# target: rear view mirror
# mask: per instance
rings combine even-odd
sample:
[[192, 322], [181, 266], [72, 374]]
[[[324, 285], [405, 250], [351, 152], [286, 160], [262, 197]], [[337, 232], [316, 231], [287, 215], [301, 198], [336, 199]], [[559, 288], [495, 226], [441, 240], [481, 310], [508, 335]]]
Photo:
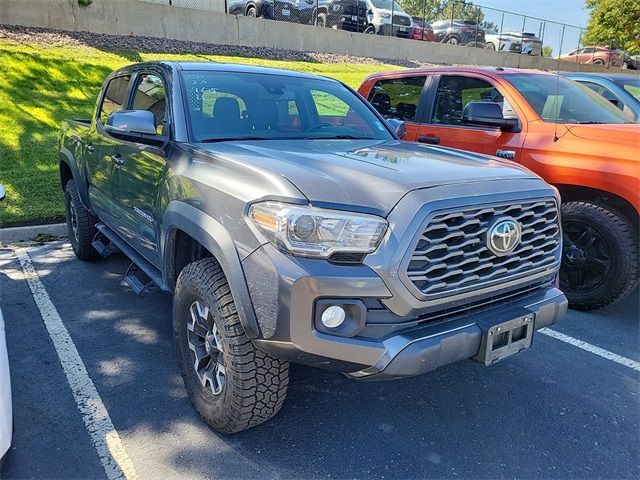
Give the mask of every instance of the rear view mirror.
[[387, 123], [390, 127], [401, 140], [407, 134], [406, 122], [396, 119], [387, 119]]
[[145, 110], [123, 110], [114, 112], [109, 115], [105, 129], [107, 132], [116, 136], [121, 135], [139, 137], [142, 135], [156, 135], [156, 123], [155, 116], [152, 112]]
[[501, 105], [493, 102], [469, 102], [465, 107], [463, 113], [463, 122], [470, 125], [486, 126], [491, 127], [496, 127], [506, 131], [510, 131], [516, 129], [518, 125], [518, 120], [514, 118], [504, 118]]
[[0, 201], [4, 199], [6, 195], [6, 193], [4, 185], [0, 184]]

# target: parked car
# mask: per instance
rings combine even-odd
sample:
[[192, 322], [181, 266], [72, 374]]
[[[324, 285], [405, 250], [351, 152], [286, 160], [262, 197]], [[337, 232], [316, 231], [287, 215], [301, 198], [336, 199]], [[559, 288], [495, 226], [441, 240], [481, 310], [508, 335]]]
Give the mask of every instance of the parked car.
[[[13, 425], [12, 402], [10, 373], [5, 331], [5, 324], [1, 308], [0, 311], [0, 469], [12, 442]], [[4, 186], [0, 184], [0, 202], [5, 198], [5, 190]]]
[[[407, 128], [406, 140], [452, 147], [507, 158], [530, 169], [560, 190], [563, 200], [562, 210], [564, 235], [563, 263], [560, 273], [560, 287], [567, 295], [572, 306], [581, 309], [593, 309], [608, 305], [626, 296], [637, 287], [639, 271], [639, 233], [640, 190], [638, 186], [640, 125], [636, 124], [602, 97], [570, 80], [547, 72], [497, 68], [447, 67], [375, 74], [366, 79], [359, 90], [385, 118], [406, 121]], [[384, 96], [385, 102], [377, 104]]]
[[366, 0], [242, 0], [229, 0], [228, 5], [228, 12], [232, 14], [266, 18], [295, 23], [310, 24], [356, 32], [363, 32], [367, 25], [367, 5]]
[[368, 25], [365, 33], [371, 34], [390, 35], [405, 38], [409, 38], [413, 35], [412, 22], [412, 17], [405, 12], [397, 1], [393, 0], [366, 0], [368, 4], [368, 9], [367, 13], [368, 21]]
[[447, 43], [457, 45], [462, 45], [484, 47], [485, 41], [485, 31], [475, 22], [456, 19], [452, 20], [442, 20], [431, 23], [436, 42]]
[[430, 23], [425, 20], [418, 17], [412, 16], [412, 39], [416, 40], [427, 41], [435, 41], [434, 33]]
[[567, 72], [562, 75], [583, 85], [600, 94], [615, 106], [621, 110], [634, 122], [640, 123], [640, 77], [626, 74], [596, 73], [587, 73]]
[[528, 55], [537, 56], [542, 56], [542, 42], [534, 33], [526, 32], [503, 32], [502, 35], [514, 39], [515, 42], [521, 43], [521, 51], [520, 53]]
[[568, 61], [584, 64], [605, 65], [613, 67], [621, 67], [623, 57], [620, 51], [609, 47], [588, 46], [581, 48], [575, 49], [564, 55], [554, 57], [559, 60]]
[[327, 27], [356, 32], [364, 32], [368, 24], [367, 15], [368, 6], [366, 0], [311, 0], [317, 5], [317, 9], [313, 14], [311, 23], [321, 27]]
[[520, 53], [522, 46], [521, 40], [515, 37], [505, 33], [501, 34], [491, 30], [485, 30], [485, 49], [499, 51], [503, 52]]
[[629, 55], [625, 52], [623, 52], [623, 62], [621, 68], [626, 69], [636, 70], [640, 69], [640, 55], [636, 55], [632, 56]]
[[173, 294], [173, 327], [177, 355], [187, 392], [200, 415], [218, 432], [233, 433], [265, 422], [281, 409], [287, 390], [289, 361], [337, 370], [355, 379], [387, 379], [417, 375], [468, 357], [489, 365], [529, 347], [536, 330], [556, 322], [566, 311], [566, 298], [555, 285], [562, 251], [557, 192], [537, 176], [511, 162], [448, 149], [430, 148], [398, 140], [404, 124], [398, 121], [393, 129], [368, 103], [339, 81], [291, 71], [212, 63], [147, 62], [122, 68], [107, 77], [90, 120], [68, 120], [62, 124], [59, 158], [71, 247], [78, 258], [88, 261], [122, 250], [132, 261], [124, 280], [139, 294], [158, 288]]
[[310, 24], [312, 22], [314, 13], [316, 8], [316, 0], [227, 0], [227, 10], [229, 14], [263, 18], [296, 23]]

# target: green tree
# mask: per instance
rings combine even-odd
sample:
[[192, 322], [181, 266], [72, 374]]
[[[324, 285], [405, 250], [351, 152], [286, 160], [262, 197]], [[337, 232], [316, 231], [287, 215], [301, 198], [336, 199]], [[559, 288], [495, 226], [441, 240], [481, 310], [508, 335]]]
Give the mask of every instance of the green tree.
[[553, 48], [550, 46], [546, 45], [542, 47], [542, 56], [545, 57], [549, 58], [552, 57], [553, 53]]
[[590, 15], [586, 31], [583, 37], [583, 44], [600, 45], [608, 45], [611, 41], [616, 47], [624, 49], [627, 53], [632, 54], [640, 52], [640, 1], [636, 0], [586, 0], [585, 5]]

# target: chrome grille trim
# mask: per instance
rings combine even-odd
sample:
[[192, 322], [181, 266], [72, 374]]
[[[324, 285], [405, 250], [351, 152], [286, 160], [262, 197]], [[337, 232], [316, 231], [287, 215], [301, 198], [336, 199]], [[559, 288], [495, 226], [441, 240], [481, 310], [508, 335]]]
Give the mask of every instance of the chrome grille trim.
[[[420, 232], [414, 240], [401, 270], [407, 280], [406, 284], [424, 301], [458, 294], [475, 289], [508, 282], [558, 267], [560, 261], [561, 235], [557, 204], [555, 198], [541, 198], [512, 203], [504, 202], [486, 205], [461, 207], [432, 212], [422, 225]], [[517, 220], [522, 230], [521, 242], [512, 253], [504, 256], [496, 256], [486, 246], [486, 234], [492, 221], [503, 216]]]

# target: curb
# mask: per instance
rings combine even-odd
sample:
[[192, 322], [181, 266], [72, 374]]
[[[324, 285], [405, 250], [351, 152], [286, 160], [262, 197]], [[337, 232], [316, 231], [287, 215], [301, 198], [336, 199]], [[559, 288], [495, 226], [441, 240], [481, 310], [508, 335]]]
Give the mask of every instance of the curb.
[[34, 240], [40, 234], [56, 238], [47, 238], [48, 241], [61, 237], [68, 237], [67, 223], [59, 223], [57, 224], [28, 226], [5, 228], [0, 229], [0, 244], [9, 244], [30, 241]]

